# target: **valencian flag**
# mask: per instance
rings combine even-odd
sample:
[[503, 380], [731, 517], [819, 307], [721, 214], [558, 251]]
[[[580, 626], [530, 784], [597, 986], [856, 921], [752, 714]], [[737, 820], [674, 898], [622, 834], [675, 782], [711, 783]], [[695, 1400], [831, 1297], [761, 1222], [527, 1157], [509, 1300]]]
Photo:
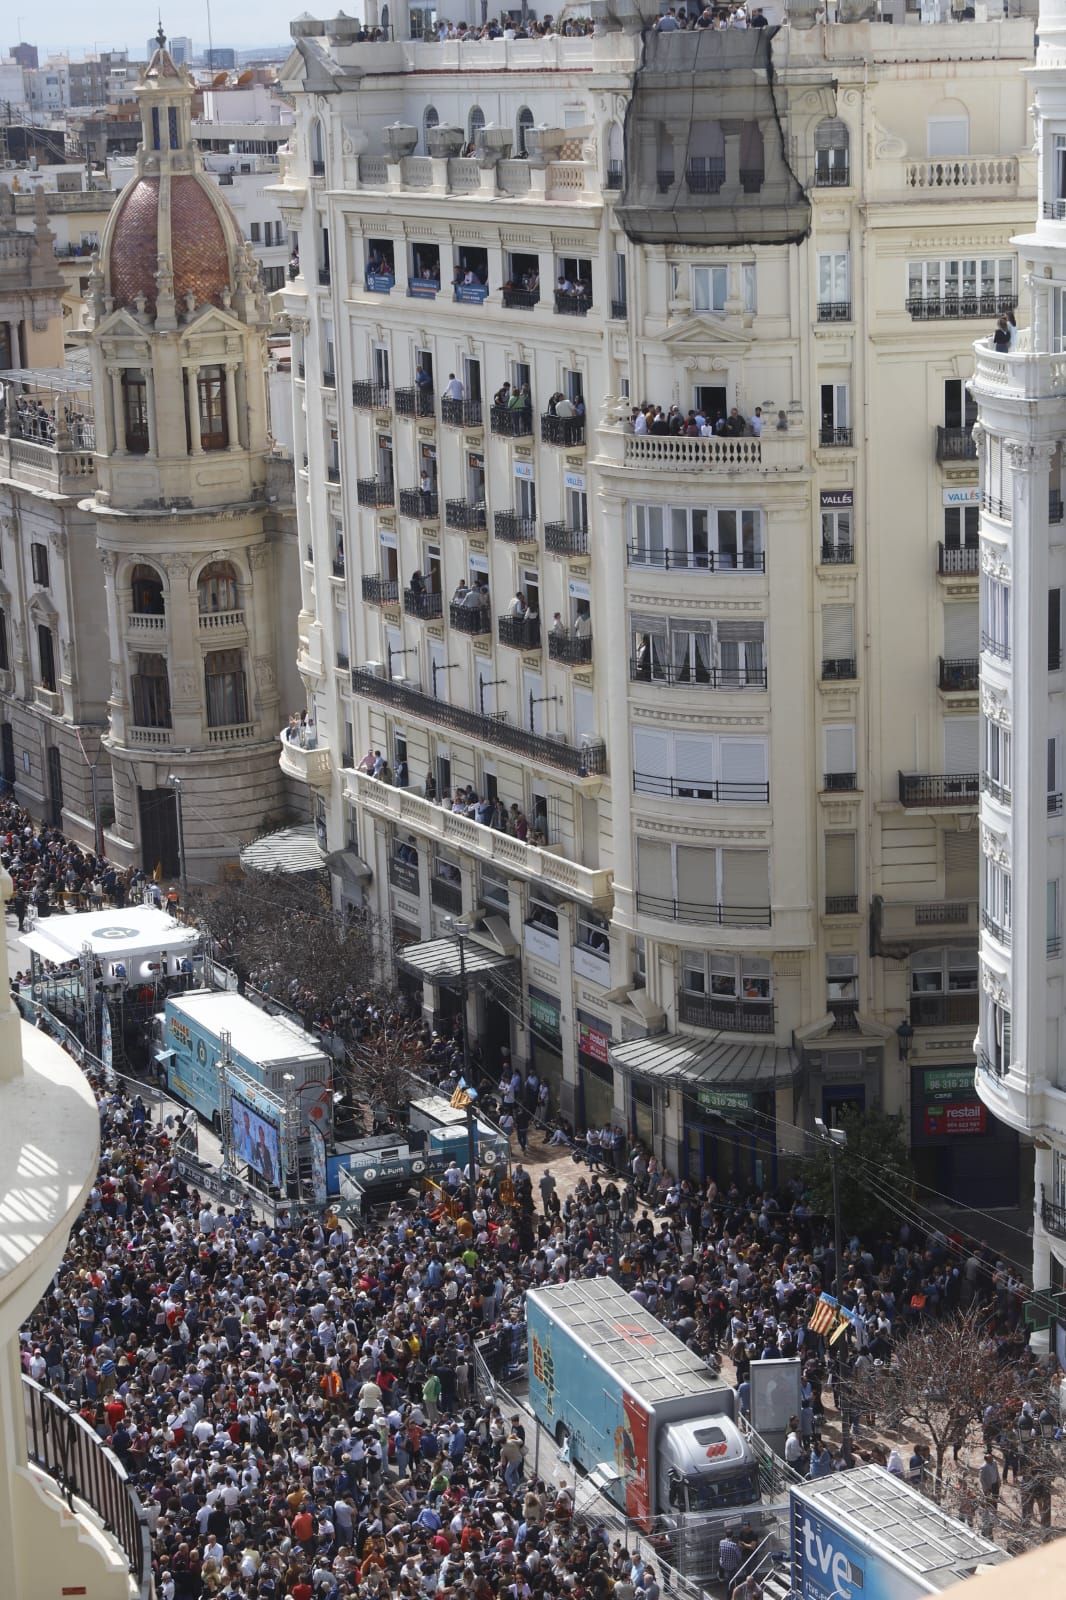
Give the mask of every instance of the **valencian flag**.
[[840, 1308], [836, 1299], [825, 1293], [821, 1293], [807, 1324], [809, 1332], [825, 1336], [831, 1333], [845, 1322]]
[[464, 1110], [473, 1103], [473, 1097], [467, 1089], [464, 1081], [460, 1080], [458, 1085], [451, 1095], [450, 1104], [453, 1109]]

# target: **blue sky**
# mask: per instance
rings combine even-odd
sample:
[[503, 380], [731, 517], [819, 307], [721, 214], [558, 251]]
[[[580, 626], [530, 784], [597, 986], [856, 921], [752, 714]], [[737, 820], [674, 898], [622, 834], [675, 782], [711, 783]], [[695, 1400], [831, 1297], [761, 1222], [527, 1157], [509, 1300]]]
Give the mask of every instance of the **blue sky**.
[[[20, 38], [38, 46], [43, 54], [58, 50], [80, 55], [88, 50], [128, 47], [136, 59], [143, 54], [146, 40], [158, 27], [156, 5], [115, 0], [99, 10], [81, 0], [56, 0], [39, 15], [26, 0], [14, 0], [0, 28], [0, 40], [4, 53]], [[313, 14], [332, 15], [340, 8], [335, 4], [323, 11], [303, 0], [215, 0], [211, 7], [212, 38], [216, 46], [251, 48], [284, 44], [289, 40], [289, 21], [305, 9]], [[179, 11], [163, 6], [163, 23], [168, 33], [191, 38], [197, 51], [207, 47], [207, 7], [200, 1]], [[349, 2], [344, 8], [351, 14], [358, 9]]]

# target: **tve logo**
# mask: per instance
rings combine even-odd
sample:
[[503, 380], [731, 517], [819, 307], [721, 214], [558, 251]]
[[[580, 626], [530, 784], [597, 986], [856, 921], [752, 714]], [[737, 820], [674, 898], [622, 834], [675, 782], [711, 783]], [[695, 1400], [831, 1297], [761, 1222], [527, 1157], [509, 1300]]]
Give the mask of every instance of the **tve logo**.
[[859, 1600], [864, 1588], [864, 1573], [850, 1547], [844, 1546], [838, 1535], [823, 1522], [804, 1514], [801, 1528], [802, 1540], [802, 1594], [805, 1600]]

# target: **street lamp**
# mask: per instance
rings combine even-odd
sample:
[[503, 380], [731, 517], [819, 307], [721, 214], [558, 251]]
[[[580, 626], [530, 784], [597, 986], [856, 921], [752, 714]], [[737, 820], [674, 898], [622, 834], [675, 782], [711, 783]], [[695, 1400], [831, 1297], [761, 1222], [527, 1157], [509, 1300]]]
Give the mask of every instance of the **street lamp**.
[[839, 1297], [842, 1281], [841, 1235], [837, 1165], [838, 1151], [846, 1146], [847, 1138], [845, 1130], [827, 1127], [822, 1118], [815, 1117], [815, 1126], [819, 1138], [827, 1148], [831, 1167], [834, 1231], [834, 1256], [835, 1286]]
[[183, 818], [183, 779], [173, 774], [169, 774], [166, 781], [168, 786], [175, 792], [176, 802], [176, 820], [181, 888], [181, 901], [183, 909], [187, 907], [188, 897], [188, 883]]
[[896, 1033], [898, 1044], [899, 1059], [902, 1063], [906, 1063], [908, 1059], [915, 1029], [906, 1015], [896, 1029]]

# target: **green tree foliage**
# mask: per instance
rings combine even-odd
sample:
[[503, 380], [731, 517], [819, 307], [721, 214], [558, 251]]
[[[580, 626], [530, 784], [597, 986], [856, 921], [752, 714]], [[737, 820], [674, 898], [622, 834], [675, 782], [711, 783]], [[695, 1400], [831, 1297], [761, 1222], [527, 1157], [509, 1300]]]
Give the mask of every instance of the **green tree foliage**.
[[[866, 1234], [898, 1223], [898, 1213], [882, 1193], [907, 1192], [914, 1178], [901, 1118], [874, 1111], [860, 1112], [845, 1111], [840, 1124], [847, 1136], [847, 1146], [836, 1149], [841, 1225], [844, 1242], [853, 1233]], [[832, 1216], [832, 1158], [827, 1147], [818, 1144], [808, 1167], [807, 1180], [814, 1207], [827, 1216]]]

